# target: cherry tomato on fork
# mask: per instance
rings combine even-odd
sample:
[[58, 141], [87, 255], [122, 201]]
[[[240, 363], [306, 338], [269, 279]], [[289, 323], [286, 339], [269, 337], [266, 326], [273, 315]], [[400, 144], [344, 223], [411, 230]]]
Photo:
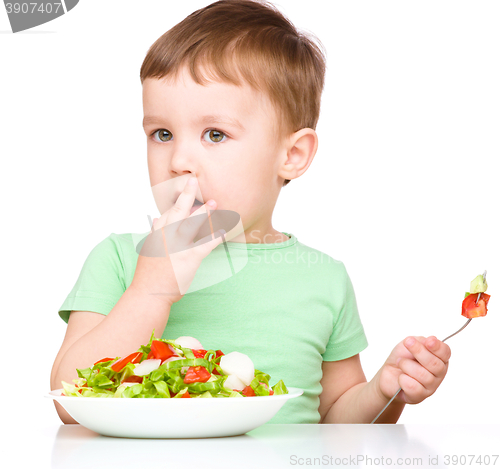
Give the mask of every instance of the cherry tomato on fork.
[[473, 318], [482, 317], [487, 314], [487, 305], [491, 296], [483, 292], [480, 297], [478, 302], [476, 306], [476, 301], [479, 293], [470, 294], [463, 300], [462, 305], [462, 312], [461, 314], [467, 318]]

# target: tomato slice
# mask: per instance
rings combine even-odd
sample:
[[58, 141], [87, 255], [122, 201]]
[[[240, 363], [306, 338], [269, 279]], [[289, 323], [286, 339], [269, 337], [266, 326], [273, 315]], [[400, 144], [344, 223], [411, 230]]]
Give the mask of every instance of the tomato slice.
[[197, 358], [204, 358], [205, 354], [206, 354], [206, 350], [200, 349], [193, 349], [192, 351], [196, 359]]
[[251, 386], [247, 386], [240, 392], [244, 395], [248, 397], [255, 396], [255, 393], [252, 387]]
[[491, 296], [482, 292], [477, 305], [476, 304], [476, 300], [479, 293], [469, 294], [463, 301], [462, 304], [462, 316], [469, 318], [475, 318], [485, 316], [487, 313], [487, 305]]
[[211, 375], [209, 371], [205, 367], [201, 366], [192, 366], [188, 368], [188, 369], [186, 374], [184, 378], [184, 383], [188, 384], [198, 382], [206, 382], [210, 379]]
[[151, 347], [151, 352], [155, 359], [161, 359], [163, 363], [163, 361], [171, 357], [176, 355], [169, 347], [165, 342], [153, 340]]
[[143, 378], [142, 376], [138, 376], [132, 375], [128, 377], [123, 381], [122, 380], [122, 384], [125, 382], [130, 382], [141, 383], [143, 382]]
[[94, 363], [94, 365], [99, 364], [97, 363], [105, 362], [113, 360], [113, 358], [104, 358]]
[[191, 398], [191, 397], [188, 391], [187, 391], [180, 397], [183, 398]]
[[135, 352], [119, 360], [112, 365], [111, 368], [113, 371], [118, 372], [122, 370], [129, 362], [134, 364], [139, 362], [142, 356], [142, 352]]

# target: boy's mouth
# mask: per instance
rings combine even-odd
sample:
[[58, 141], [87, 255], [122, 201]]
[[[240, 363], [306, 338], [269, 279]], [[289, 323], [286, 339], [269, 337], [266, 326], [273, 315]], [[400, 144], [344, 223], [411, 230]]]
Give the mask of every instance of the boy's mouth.
[[190, 214], [195, 213], [193, 212], [197, 210], [204, 204], [197, 199], [196, 198], [191, 209], [190, 210]]

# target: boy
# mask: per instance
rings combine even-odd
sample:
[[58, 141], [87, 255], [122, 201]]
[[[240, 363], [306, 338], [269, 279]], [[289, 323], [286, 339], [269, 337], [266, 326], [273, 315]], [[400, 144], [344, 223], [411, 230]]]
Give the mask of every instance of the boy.
[[[221, 0], [197, 11], [167, 32], [150, 47], [141, 69], [149, 173], [153, 191], [168, 184], [168, 191], [155, 198], [161, 214], [143, 246], [151, 248], [149, 256], [141, 249], [139, 256], [130, 234], [110, 235], [92, 250], [74, 287], [58, 312], [68, 324], [66, 336], [52, 368], [51, 388], [55, 390], [76, 377], [75, 368], [84, 368], [105, 356], [126, 356], [148, 341], [153, 329], [156, 337], [174, 339], [180, 336], [195, 336], [205, 348], [221, 349], [225, 354], [235, 350], [249, 355], [257, 368], [290, 386], [304, 389], [304, 395], [286, 404], [269, 423], [370, 423], [401, 386], [403, 390], [378, 419], [377, 423], [396, 423], [406, 403], [417, 404], [435, 392], [446, 375], [451, 349], [435, 337], [410, 337], [398, 344], [372, 380], [367, 383], [358, 355], [368, 345], [358, 313], [353, 287], [343, 263], [300, 243], [294, 235], [273, 229], [271, 218], [281, 188], [307, 171], [319, 145], [315, 129], [318, 118], [326, 63], [319, 46], [301, 33], [270, 4], [247, 0]], [[249, 254], [245, 267], [219, 281], [187, 292], [200, 266], [216, 258], [229, 245], [232, 252]], [[212, 233], [193, 244], [202, 222], [215, 219], [222, 210], [240, 215], [242, 230], [230, 224], [230, 219], [219, 219], [226, 232], [225, 238], [213, 228]], [[151, 255], [156, 241], [163, 239], [167, 248], [162, 255]], [[56, 402], [57, 410], [64, 424], [75, 422]], [[205, 198], [214, 204], [192, 205]]]

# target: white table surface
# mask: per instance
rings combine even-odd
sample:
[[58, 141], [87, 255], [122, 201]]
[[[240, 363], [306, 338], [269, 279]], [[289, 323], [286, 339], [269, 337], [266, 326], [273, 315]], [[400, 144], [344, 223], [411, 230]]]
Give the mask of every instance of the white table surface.
[[[256, 469], [302, 467], [469, 467], [500, 467], [500, 457], [496, 459], [491, 455], [500, 454], [500, 424], [458, 425], [435, 424], [353, 425], [342, 424], [320, 425], [279, 425], [267, 424], [241, 436], [222, 438], [190, 439], [135, 439], [103, 437], [79, 425], [62, 425], [54, 415], [56, 410], [38, 401], [32, 402], [13, 418], [7, 419], [7, 435], [2, 436], [3, 461], [17, 461], [8, 467], [64, 469], [131, 468], [205, 468]], [[470, 465], [470, 455], [490, 456], [490, 464], [478, 464], [476, 460]], [[447, 462], [446, 455], [466, 456], [465, 464]], [[14, 417], [14, 409], [21, 409], [20, 403], [13, 400], [6, 404]]]

